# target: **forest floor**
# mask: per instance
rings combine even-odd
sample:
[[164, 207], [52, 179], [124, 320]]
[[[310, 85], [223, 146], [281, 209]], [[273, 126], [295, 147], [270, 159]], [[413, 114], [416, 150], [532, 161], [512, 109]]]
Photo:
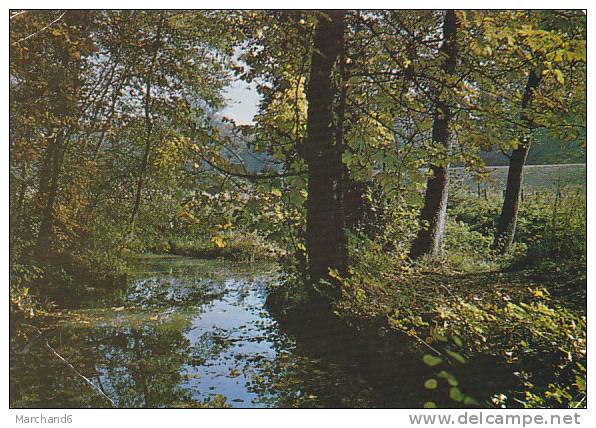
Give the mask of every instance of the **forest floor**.
[[577, 280], [567, 278], [551, 273], [540, 272], [533, 269], [522, 269], [520, 270], [502, 270], [444, 274], [438, 273], [430, 273], [421, 277], [421, 282], [427, 287], [435, 289], [444, 289], [451, 296], [456, 296], [468, 300], [481, 300], [493, 298], [497, 294], [507, 294], [513, 302], [522, 302], [528, 299], [528, 289], [537, 290], [543, 288], [547, 290], [554, 304], [582, 314], [586, 313], [586, 287], [579, 285]]
[[510, 407], [579, 407], [585, 396], [585, 373], [587, 343], [586, 326], [586, 286], [585, 267], [544, 262], [532, 265], [517, 264], [503, 265], [482, 263], [481, 257], [468, 256], [466, 261], [455, 266], [449, 256], [442, 263], [426, 261], [419, 264], [379, 261], [381, 255], [361, 260], [350, 277], [343, 279], [344, 297], [337, 307], [337, 313], [356, 326], [367, 318], [382, 330], [395, 332], [399, 335], [411, 338], [413, 344], [430, 359], [431, 365], [437, 364], [451, 372], [451, 364], [458, 365], [489, 358], [497, 365], [505, 364], [519, 381], [517, 385], [510, 384], [503, 392], [508, 401], [493, 400], [493, 405]]

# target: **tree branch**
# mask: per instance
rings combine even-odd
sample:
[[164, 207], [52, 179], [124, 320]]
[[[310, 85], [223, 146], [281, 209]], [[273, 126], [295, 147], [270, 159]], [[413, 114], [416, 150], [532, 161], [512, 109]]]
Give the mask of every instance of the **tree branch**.
[[49, 28], [54, 24], [61, 20], [63, 17], [67, 12], [65, 11], [57, 18], [51, 22], [41, 29], [27, 36], [16, 41], [11, 44], [13, 46], [17, 45], [22, 42], [27, 40], [41, 33]]

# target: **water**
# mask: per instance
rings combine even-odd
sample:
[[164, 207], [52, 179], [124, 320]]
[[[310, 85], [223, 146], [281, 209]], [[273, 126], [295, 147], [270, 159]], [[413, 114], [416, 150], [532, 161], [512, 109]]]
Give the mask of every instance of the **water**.
[[[453, 406], [444, 387], [430, 392], [423, 387], [424, 381], [434, 373], [420, 361], [421, 352], [415, 352], [405, 343], [367, 332], [357, 332], [327, 321], [314, 325], [281, 325], [265, 308], [267, 285], [276, 279], [275, 267], [270, 265], [248, 265], [219, 261], [203, 261], [179, 257], [154, 256], [141, 259], [138, 273], [126, 290], [115, 291], [101, 298], [89, 295], [48, 321], [41, 340], [26, 325], [11, 326], [11, 368], [10, 399], [12, 407], [111, 407], [106, 395], [119, 407], [196, 407], [225, 405], [233, 407], [420, 407], [425, 401], [433, 400], [444, 406]], [[465, 368], [469, 385], [486, 384], [486, 364], [477, 369]], [[44, 340], [73, 366], [68, 366], [46, 347]], [[501, 377], [491, 365], [490, 377]], [[80, 375], [85, 376], [96, 388], [89, 386]]]

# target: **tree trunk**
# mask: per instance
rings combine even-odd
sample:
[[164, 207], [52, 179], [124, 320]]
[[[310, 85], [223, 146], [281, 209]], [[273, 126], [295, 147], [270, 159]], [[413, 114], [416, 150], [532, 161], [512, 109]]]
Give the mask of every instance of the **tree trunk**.
[[522, 118], [528, 127], [527, 132], [523, 135], [522, 140], [518, 147], [511, 153], [504, 200], [494, 239], [493, 248], [500, 254], [504, 254], [511, 246], [513, 242], [515, 234], [518, 214], [521, 200], [523, 169], [531, 144], [529, 133], [531, 132], [532, 124], [524, 111], [529, 105], [531, 101], [533, 92], [538, 88], [541, 80], [541, 74], [536, 71], [532, 71], [529, 75], [521, 104], [522, 110]]
[[346, 65], [345, 39], [344, 41], [343, 30], [340, 35], [339, 50], [339, 60], [338, 67], [340, 82], [336, 112], [336, 123], [335, 127], [336, 149], [339, 164], [341, 169], [340, 186], [341, 207], [342, 211], [341, 215], [344, 221], [344, 227], [348, 230], [356, 231], [360, 226], [365, 224], [366, 217], [369, 213], [370, 207], [364, 199], [365, 193], [367, 189], [368, 183], [352, 179], [347, 165], [343, 163], [342, 158], [345, 148], [345, 120], [346, 104], [348, 96], [348, 81], [351, 77]]
[[150, 105], [151, 80], [148, 77], [146, 84], [145, 107], [145, 143], [140, 167], [137, 179], [137, 183], [135, 193], [129, 226], [129, 239], [133, 238], [136, 221], [141, 203], [141, 199], [144, 183], [145, 175], [148, 167], [150, 154], [151, 150], [152, 140], [153, 121], [151, 116]]
[[144, 102], [145, 124], [145, 142], [143, 155], [137, 180], [137, 183], [129, 225], [129, 233], [128, 240], [131, 240], [134, 236], [136, 221], [140, 207], [146, 172], [149, 164], [149, 159], [151, 151], [153, 127], [151, 91], [152, 91], [154, 74], [161, 40], [162, 29], [164, 24], [164, 17], [162, 14], [157, 30], [154, 45], [154, 51], [151, 59], [151, 63], [146, 77], [145, 86], [145, 98]]
[[[424, 205], [420, 213], [421, 225], [416, 238], [410, 250], [410, 257], [414, 259], [426, 254], [437, 257], [441, 252], [446, 216], [449, 181], [449, 162], [435, 164], [430, 166], [432, 176], [428, 179], [425, 196]], [[458, 22], [454, 10], [448, 10], [445, 15], [443, 26], [443, 43], [439, 50], [443, 63], [442, 68], [447, 76], [454, 74], [457, 60], [457, 51], [456, 38]], [[435, 110], [432, 134], [433, 144], [443, 146], [445, 155], [449, 156], [452, 145], [450, 127], [451, 114], [448, 102], [443, 100], [442, 87], [438, 95], [438, 100]]]
[[[333, 123], [333, 104], [335, 92], [333, 85], [334, 66], [339, 55], [344, 23], [344, 11], [328, 11], [320, 14], [314, 37], [314, 48], [312, 54], [310, 76], [307, 89], [308, 110], [307, 115], [307, 137], [300, 151], [308, 166], [308, 195], [306, 203], [307, 212], [306, 245], [308, 260], [308, 269], [311, 283], [314, 287], [322, 279], [330, 280], [329, 270], [334, 269], [343, 274], [347, 267], [347, 243], [344, 227], [341, 184], [342, 171], [341, 150], [338, 150], [338, 142], [334, 141], [335, 131]], [[317, 291], [315, 287], [310, 291]], [[335, 290], [330, 290], [332, 295]]]
[[63, 130], [56, 130], [54, 136], [49, 139], [48, 145], [43, 163], [43, 167], [39, 177], [39, 197], [42, 203], [41, 219], [37, 239], [35, 250], [35, 257], [38, 259], [45, 259], [51, 252], [51, 243], [53, 232], [53, 211], [58, 189], [58, 181], [62, 163], [63, 143]]
[[[70, 138], [76, 130], [78, 119], [75, 113], [79, 107], [78, 103], [72, 100], [78, 99], [78, 92], [81, 88], [80, 74], [82, 69], [82, 61], [80, 57], [72, 57], [68, 45], [61, 45], [54, 54], [56, 61], [62, 68], [63, 76], [47, 86], [54, 101], [51, 112], [53, 117], [60, 120], [61, 125], [50, 128], [49, 132], [48, 143], [39, 175], [39, 185], [38, 196], [41, 206], [41, 216], [36, 245], [33, 254], [36, 259], [44, 259], [51, 255], [54, 224], [54, 208], [59, 191], [59, 182], [65, 156]], [[68, 31], [72, 37], [69, 42], [88, 36], [87, 11], [73, 11], [65, 13], [63, 20]], [[84, 36], [76, 33], [82, 29], [86, 31]]]

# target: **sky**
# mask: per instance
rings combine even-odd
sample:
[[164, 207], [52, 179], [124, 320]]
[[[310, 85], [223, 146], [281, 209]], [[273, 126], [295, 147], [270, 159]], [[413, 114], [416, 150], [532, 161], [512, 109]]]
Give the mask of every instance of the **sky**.
[[236, 80], [225, 90], [224, 95], [229, 104], [221, 111], [221, 115], [235, 121], [239, 125], [246, 125], [253, 124], [253, 116], [257, 113], [260, 97], [256, 89], [256, 85], [254, 82], [250, 84], [240, 80]]

